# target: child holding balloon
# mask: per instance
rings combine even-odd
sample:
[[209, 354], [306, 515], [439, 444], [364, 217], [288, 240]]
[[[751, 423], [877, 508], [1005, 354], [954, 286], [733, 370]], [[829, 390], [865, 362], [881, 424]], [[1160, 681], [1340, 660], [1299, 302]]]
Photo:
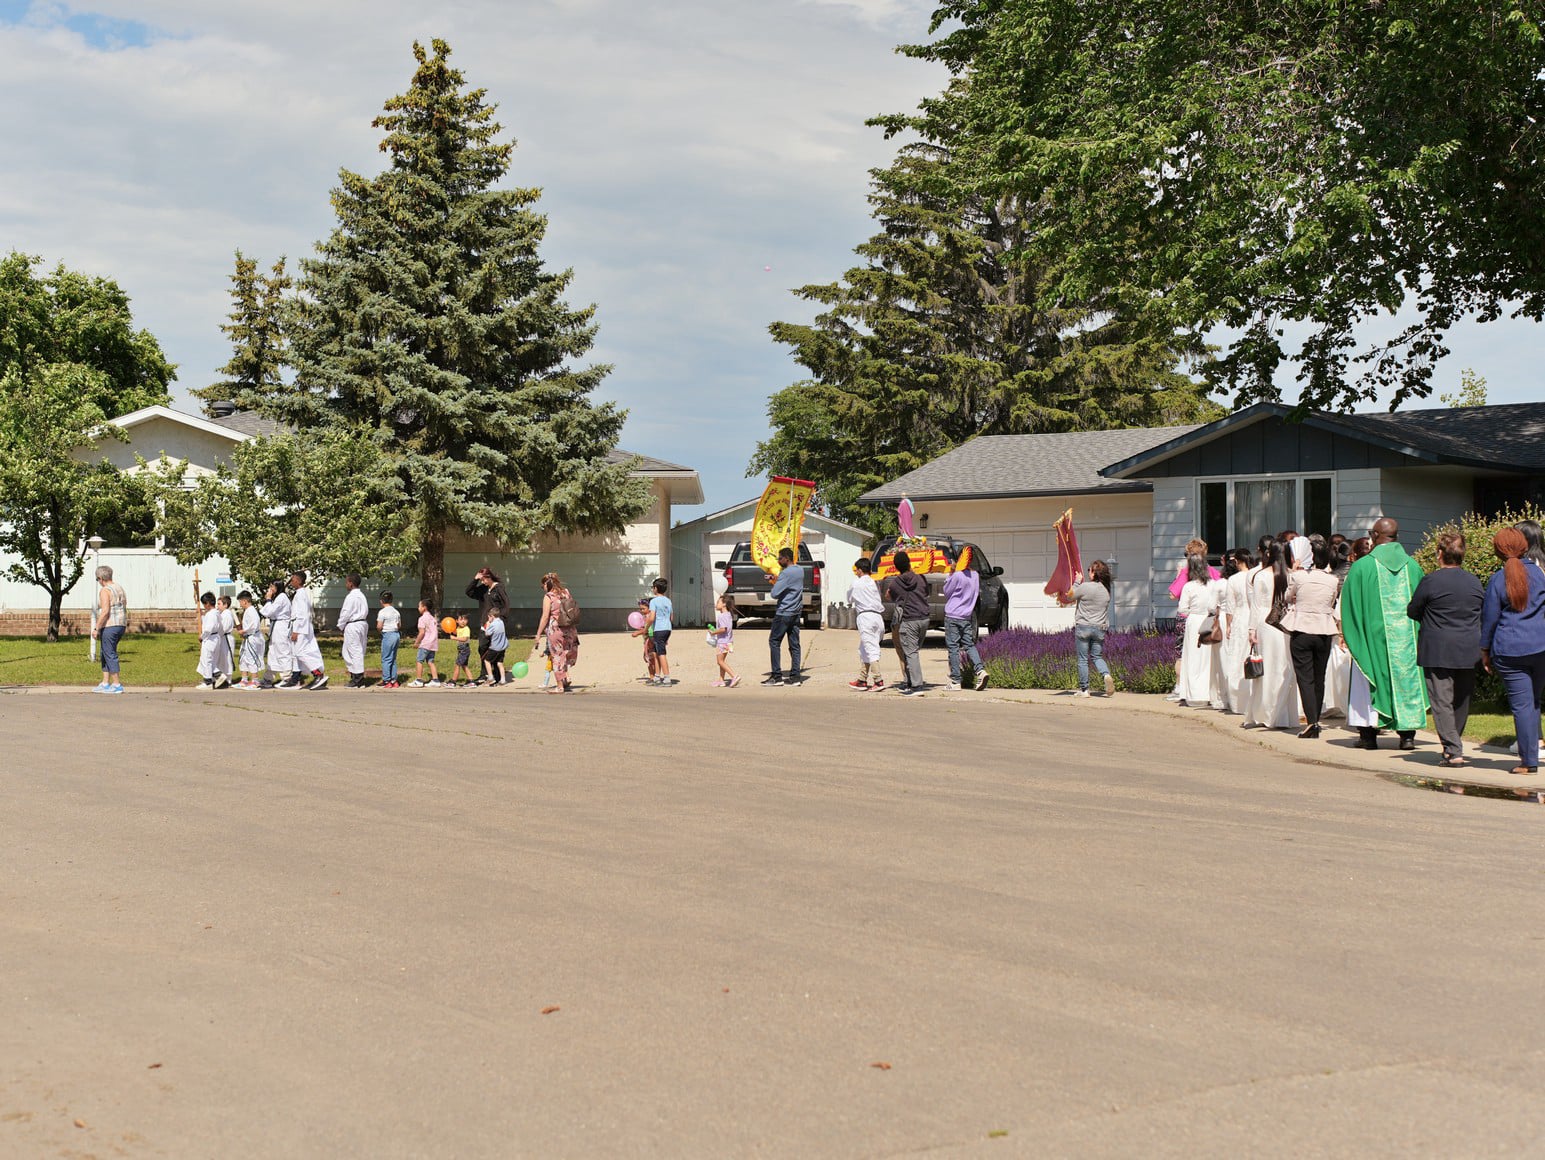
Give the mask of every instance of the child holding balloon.
[[643, 656], [647, 672], [645, 681], [650, 684], [654, 683], [658, 670], [658, 663], [654, 645], [653, 636], [646, 623], [649, 604], [649, 597], [640, 597], [637, 603], [639, 609], [629, 615], [628, 622], [632, 637], [643, 637]]

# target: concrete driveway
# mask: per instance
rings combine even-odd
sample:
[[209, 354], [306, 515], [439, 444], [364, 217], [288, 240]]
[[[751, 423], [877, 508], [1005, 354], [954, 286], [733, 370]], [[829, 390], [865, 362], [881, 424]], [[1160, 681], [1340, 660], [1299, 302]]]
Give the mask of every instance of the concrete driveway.
[[112, 699], [77, 693], [0, 695], [0, 1156], [209, 1157], [1538, 1156], [1545, 1133], [1541, 823], [1540, 807], [1419, 792], [1363, 774], [1305, 764], [1180, 717], [959, 698], [809, 697], [783, 690], [683, 697], [621, 690], [580, 697], [145, 694]]

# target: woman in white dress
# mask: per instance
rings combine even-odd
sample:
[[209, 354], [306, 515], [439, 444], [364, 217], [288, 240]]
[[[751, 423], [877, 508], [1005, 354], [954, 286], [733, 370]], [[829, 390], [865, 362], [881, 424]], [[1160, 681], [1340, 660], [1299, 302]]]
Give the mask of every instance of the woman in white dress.
[[1234, 549], [1226, 563], [1227, 576], [1223, 603], [1225, 641], [1221, 649], [1222, 683], [1226, 711], [1237, 714], [1244, 713], [1250, 683], [1244, 676], [1244, 665], [1249, 652], [1249, 634], [1251, 623], [1249, 600], [1249, 573], [1254, 564], [1254, 559], [1247, 549]]
[[1297, 729], [1299, 724], [1298, 692], [1290, 655], [1288, 634], [1265, 622], [1275, 600], [1285, 600], [1288, 578], [1283, 548], [1274, 537], [1264, 537], [1261, 542], [1260, 565], [1251, 575], [1251, 640], [1263, 661], [1263, 675], [1251, 683], [1255, 685], [1246, 714], [1245, 726], [1260, 726], [1271, 729]]
[[1206, 556], [1192, 554], [1187, 561], [1187, 580], [1179, 598], [1178, 613], [1185, 618], [1185, 631], [1177, 690], [1180, 704], [1199, 707], [1213, 703], [1217, 698], [1213, 683], [1215, 647], [1200, 640], [1204, 629], [1210, 634], [1215, 624], [1219, 608], [1218, 594], [1211, 579]]

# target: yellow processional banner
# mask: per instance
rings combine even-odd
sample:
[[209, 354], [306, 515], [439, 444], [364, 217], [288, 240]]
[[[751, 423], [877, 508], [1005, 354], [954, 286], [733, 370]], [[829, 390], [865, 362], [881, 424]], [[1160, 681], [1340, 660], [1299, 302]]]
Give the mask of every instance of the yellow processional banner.
[[781, 570], [777, 558], [779, 550], [786, 547], [796, 550], [800, 541], [804, 515], [817, 486], [811, 481], [774, 476], [769, 481], [757, 506], [751, 536], [751, 552], [755, 563], [766, 572], [775, 574]]

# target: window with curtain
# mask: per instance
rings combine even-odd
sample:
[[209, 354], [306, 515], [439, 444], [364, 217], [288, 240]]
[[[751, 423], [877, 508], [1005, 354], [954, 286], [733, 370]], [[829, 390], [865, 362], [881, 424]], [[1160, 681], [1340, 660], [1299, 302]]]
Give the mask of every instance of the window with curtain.
[[1234, 547], [1254, 548], [1261, 537], [1290, 529], [1305, 534], [1317, 532], [1328, 536], [1334, 529], [1334, 481], [1328, 476], [1259, 479], [1207, 480], [1198, 481], [1198, 533], [1215, 556]]

